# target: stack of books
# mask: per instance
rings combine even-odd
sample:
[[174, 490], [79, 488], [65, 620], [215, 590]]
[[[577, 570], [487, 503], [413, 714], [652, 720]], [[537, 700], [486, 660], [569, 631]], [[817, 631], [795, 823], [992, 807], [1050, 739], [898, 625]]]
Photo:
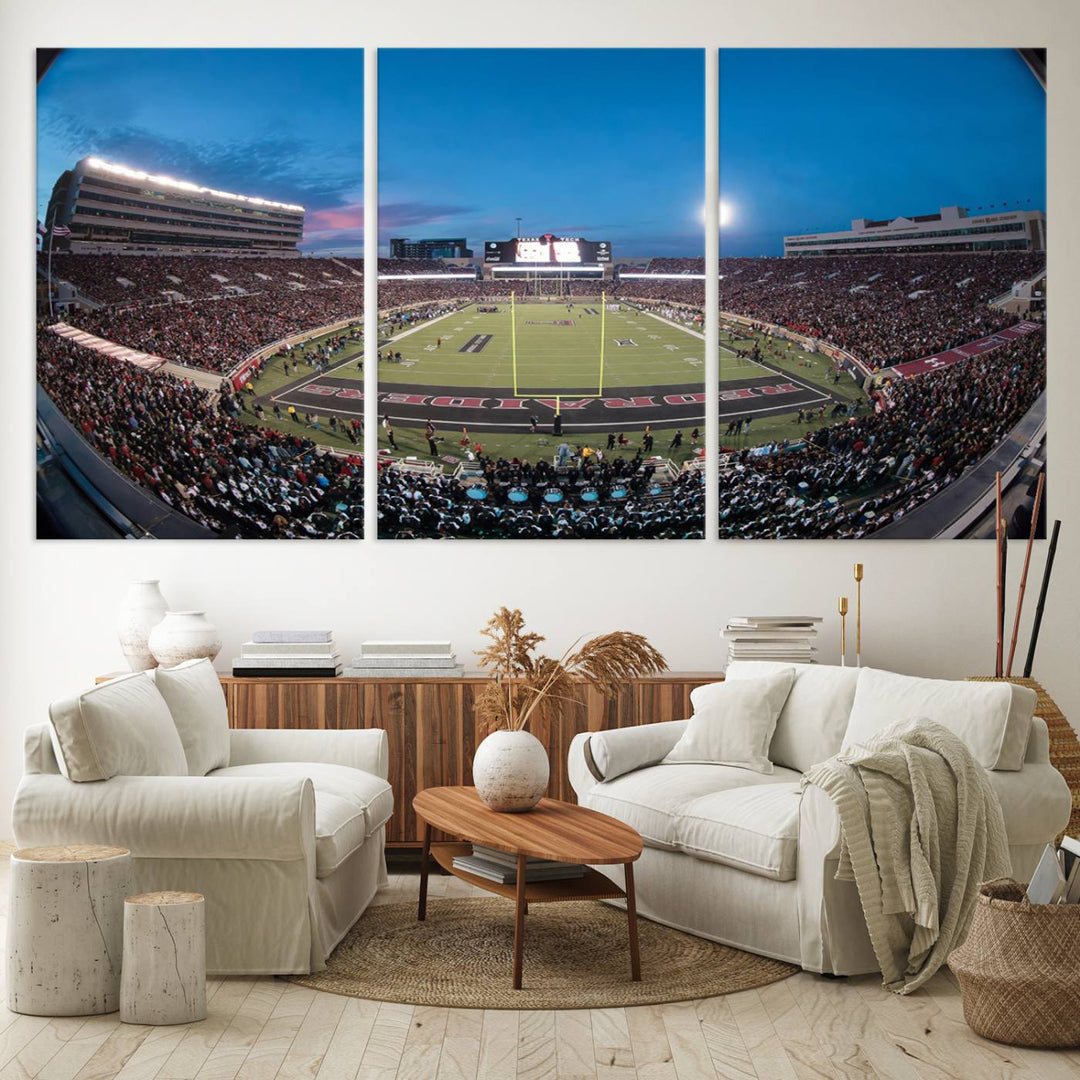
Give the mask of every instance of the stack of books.
[[362, 643], [360, 653], [346, 670], [346, 676], [367, 678], [380, 677], [413, 678], [436, 677], [460, 677], [463, 673], [463, 665], [457, 663], [450, 641], [371, 640]]
[[1059, 847], [1047, 845], [1027, 888], [1027, 899], [1032, 904], [1080, 903], [1080, 841], [1068, 836], [1063, 836]]
[[334, 642], [332, 631], [271, 630], [254, 632], [252, 640], [241, 646], [241, 656], [233, 660], [233, 675], [241, 677], [336, 677], [342, 674], [341, 657]]
[[812, 663], [817, 633], [816, 624], [823, 622], [820, 616], [772, 616], [733, 617], [723, 631], [723, 636], [728, 641], [728, 661], [746, 660], [780, 662], [795, 664]]
[[[516, 884], [517, 870], [517, 855], [478, 844], [472, 844], [472, 855], [457, 855], [453, 861], [454, 867], [479, 877], [502, 884]], [[570, 864], [529, 857], [527, 861], [526, 882], [534, 882], [575, 879], [583, 877], [588, 867], [577, 864]]]

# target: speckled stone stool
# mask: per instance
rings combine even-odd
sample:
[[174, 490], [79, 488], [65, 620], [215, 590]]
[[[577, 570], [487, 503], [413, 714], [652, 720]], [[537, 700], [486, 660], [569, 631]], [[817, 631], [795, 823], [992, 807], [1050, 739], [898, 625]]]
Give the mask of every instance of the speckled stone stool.
[[164, 1025], [190, 1023], [206, 1018], [205, 900], [201, 893], [161, 891], [128, 896], [124, 904], [124, 957], [120, 1004], [120, 1021], [133, 1024]]
[[6, 979], [8, 1008], [17, 1013], [54, 1016], [112, 1013], [119, 1008], [124, 898], [134, 886], [131, 856], [126, 848], [97, 845], [57, 845], [19, 849], [11, 856], [10, 873]]

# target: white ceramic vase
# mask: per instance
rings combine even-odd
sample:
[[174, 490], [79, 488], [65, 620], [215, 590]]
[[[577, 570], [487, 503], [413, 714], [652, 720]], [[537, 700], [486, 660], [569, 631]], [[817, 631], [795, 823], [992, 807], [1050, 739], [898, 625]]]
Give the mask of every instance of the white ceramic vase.
[[216, 628], [207, 620], [203, 611], [167, 611], [163, 619], [150, 633], [149, 642], [150, 651], [161, 666], [169, 668], [189, 660], [207, 658], [214, 660], [221, 649], [222, 641]]
[[168, 606], [159, 588], [158, 579], [132, 580], [118, 611], [116, 627], [123, 654], [132, 672], [153, 669], [158, 663], [150, 651], [148, 644], [149, 633], [163, 618]]
[[520, 812], [530, 810], [546, 793], [549, 777], [548, 755], [542, 743], [527, 731], [498, 730], [487, 736], [476, 749], [473, 761], [473, 780], [482, 801], [493, 810], [503, 812]]

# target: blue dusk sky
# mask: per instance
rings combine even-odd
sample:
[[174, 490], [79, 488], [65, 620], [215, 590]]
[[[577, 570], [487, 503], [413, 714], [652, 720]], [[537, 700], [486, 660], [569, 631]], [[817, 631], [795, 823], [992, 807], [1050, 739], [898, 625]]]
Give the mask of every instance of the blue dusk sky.
[[392, 49], [379, 51], [379, 203], [380, 249], [385, 253], [390, 236], [417, 238], [465, 236], [478, 255], [485, 241], [514, 237], [520, 216], [522, 236], [551, 233], [610, 241], [615, 261], [630, 255], [703, 255], [704, 151], [704, 50], [697, 49]]
[[917, 49], [779, 50], [723, 49], [720, 54], [720, 183], [722, 203], [730, 208], [729, 223], [721, 229], [721, 255], [781, 255], [783, 235], [847, 229], [854, 218], [882, 219], [936, 212], [943, 205], [962, 205], [972, 211], [1003, 208], [1045, 209], [1046, 155], [1045, 93], [1015, 49]]
[[76, 49], [63, 51], [38, 85], [37, 214], [43, 221], [53, 184], [63, 170], [90, 154], [151, 173], [158, 173], [226, 191], [303, 205], [306, 210], [303, 250], [362, 255], [363, 119], [363, 55], [361, 50], [299, 49]]

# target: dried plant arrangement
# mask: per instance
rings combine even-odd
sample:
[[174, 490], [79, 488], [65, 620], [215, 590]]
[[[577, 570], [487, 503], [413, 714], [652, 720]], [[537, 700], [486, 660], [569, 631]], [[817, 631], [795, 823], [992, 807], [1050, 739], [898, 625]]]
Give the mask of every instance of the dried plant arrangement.
[[492, 643], [478, 653], [479, 665], [494, 676], [477, 698], [476, 714], [483, 731], [524, 730], [532, 717], [557, 718], [573, 700], [571, 693], [575, 680], [582, 680], [609, 698], [623, 681], [663, 671], [667, 666], [664, 657], [641, 635], [623, 631], [600, 635], [583, 642], [579, 637], [557, 660], [535, 652], [545, 637], [526, 630], [523, 612], [501, 607], [481, 632]]

